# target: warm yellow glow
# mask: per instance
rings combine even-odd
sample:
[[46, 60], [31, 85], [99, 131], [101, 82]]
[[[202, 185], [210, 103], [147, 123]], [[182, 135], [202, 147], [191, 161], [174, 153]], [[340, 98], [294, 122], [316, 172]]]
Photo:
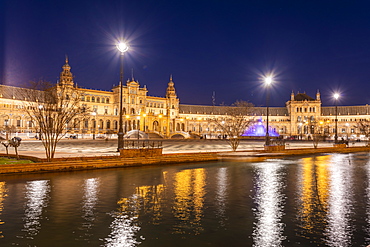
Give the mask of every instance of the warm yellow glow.
[[161, 114], [157, 117], [162, 118], [162, 114]]
[[118, 45], [117, 43], [117, 49], [122, 53], [126, 52], [129, 48], [126, 43], [122, 42], [121, 41]]
[[126, 119], [129, 119], [131, 117], [128, 115], [126, 115]]
[[148, 115], [144, 113], [143, 116], [144, 117], [146, 117]]
[[199, 234], [203, 230], [201, 223], [203, 216], [204, 212], [204, 203], [206, 179], [206, 174], [204, 169], [197, 169], [193, 170], [186, 170], [176, 173], [175, 177], [174, 188], [175, 199], [173, 209], [174, 217], [178, 220], [178, 224], [174, 225], [174, 232], [183, 234], [191, 232], [195, 234]]
[[[301, 182], [301, 197], [300, 195], [301, 206], [299, 212], [299, 217], [301, 220], [301, 226], [304, 231], [308, 233], [314, 234], [323, 230], [316, 227], [319, 225], [325, 225], [327, 210], [328, 197], [329, 189], [329, 182], [328, 178], [329, 176], [327, 168], [328, 157], [324, 156], [319, 156], [314, 159], [312, 158], [306, 158], [302, 159]], [[320, 208], [321, 209], [318, 211], [314, 209]]]

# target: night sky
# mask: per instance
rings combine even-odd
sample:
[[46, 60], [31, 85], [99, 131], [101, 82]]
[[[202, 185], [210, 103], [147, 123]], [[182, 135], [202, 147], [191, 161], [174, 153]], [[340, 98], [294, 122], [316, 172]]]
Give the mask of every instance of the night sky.
[[58, 78], [67, 54], [77, 85], [86, 88], [109, 90], [119, 83], [119, 53], [115, 46], [122, 37], [129, 43], [130, 49], [125, 56], [125, 80], [133, 76], [142, 86], [146, 85], [151, 96], [164, 96], [171, 73], [181, 104], [212, 104], [213, 91], [217, 105], [223, 103], [229, 104], [237, 100], [248, 100], [258, 106], [265, 106], [266, 91], [262, 86], [261, 79], [263, 75], [274, 73], [274, 85], [271, 91], [270, 105], [283, 106], [290, 97], [291, 92], [305, 92], [313, 98], [319, 89], [322, 96], [323, 105], [334, 105], [332, 95], [335, 90], [341, 93], [340, 105], [358, 105], [370, 103], [370, 1], [278, 1], [248, 0], [240, 1], [202, 0], [192, 1], [162, 0], [148, 1], [134, 0], [129, 1], [103, 0], [57, 0], [51, 1], [31, 0], [0, 0], [0, 84], [20, 86], [32, 80], [45, 80], [55, 82]]

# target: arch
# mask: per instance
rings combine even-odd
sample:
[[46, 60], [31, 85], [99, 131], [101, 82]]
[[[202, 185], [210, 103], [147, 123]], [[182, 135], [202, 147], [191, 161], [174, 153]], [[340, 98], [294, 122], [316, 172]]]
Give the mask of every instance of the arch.
[[116, 131], [118, 128], [118, 124], [117, 120], [114, 120], [113, 122], [113, 126]]
[[105, 98], [102, 98], [101, 101], [101, 103], [105, 103]]
[[109, 98], [107, 98], [106, 101], [107, 104], [109, 104]]
[[98, 125], [99, 129], [104, 129], [104, 123], [103, 119], [100, 119], [99, 122], [99, 127]]
[[131, 108], [131, 114], [135, 114], [135, 109], [133, 108]]
[[159, 123], [156, 119], [155, 122], [154, 120], [152, 124], [153, 128], [151, 128], [155, 131], [160, 131], [159, 127]]
[[91, 98], [91, 102], [95, 102], [95, 97], [93, 95]]
[[180, 131], [181, 130], [180, 127], [180, 123], [177, 123], [176, 126], [176, 131]]
[[106, 129], [110, 129], [111, 127], [111, 122], [112, 121], [108, 120], [106, 122]]
[[173, 133], [169, 136], [169, 138], [174, 139], [187, 139], [191, 137], [191, 135], [189, 133], [181, 131], [177, 131]]
[[99, 103], [100, 103], [100, 97], [97, 97], [96, 102]]

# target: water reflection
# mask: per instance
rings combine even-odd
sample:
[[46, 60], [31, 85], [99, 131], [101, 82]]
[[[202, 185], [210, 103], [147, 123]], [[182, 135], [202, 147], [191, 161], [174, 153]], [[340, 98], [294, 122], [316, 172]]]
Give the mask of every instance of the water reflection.
[[257, 205], [254, 209], [256, 220], [253, 235], [254, 246], [262, 247], [269, 246], [282, 246], [282, 241], [286, 238], [283, 235], [284, 225], [281, 220], [284, 213], [283, 210], [285, 201], [285, 197], [282, 191], [285, 186], [283, 180], [283, 164], [276, 162], [268, 162], [264, 163], [259, 163], [255, 165], [256, 170], [255, 183], [255, 191], [256, 189], [254, 200]]
[[155, 224], [155, 225], [160, 223], [162, 219], [162, 211], [164, 192], [164, 188], [165, 188], [163, 184], [158, 184], [160, 185], [146, 186], [141, 186], [136, 188], [137, 192], [136, 192], [139, 197], [142, 198], [142, 206], [141, 206], [145, 214], [149, 215], [151, 218], [150, 223]]
[[107, 239], [105, 237], [105, 246], [110, 247], [131, 247], [136, 246], [141, 243], [136, 240], [136, 236], [137, 232], [141, 229], [138, 223], [138, 218], [137, 216], [139, 212], [138, 201], [139, 199], [137, 193], [128, 198], [123, 198], [117, 203], [121, 206], [119, 211], [112, 213], [114, 219], [110, 226], [111, 232]]
[[298, 178], [299, 183], [298, 194], [298, 213], [297, 217], [300, 221], [298, 223], [300, 227], [298, 234], [302, 237], [309, 239], [311, 239], [313, 235], [320, 235], [324, 229], [326, 222], [326, 214], [328, 205], [329, 179], [327, 165], [329, 161], [329, 156], [319, 156], [315, 158], [303, 158], [299, 167]]
[[365, 229], [364, 229], [367, 234], [365, 240], [369, 245], [370, 239], [370, 201], [370, 161], [368, 161], [365, 167], [366, 177], [367, 181], [366, 182], [367, 187], [366, 190], [366, 198], [367, 202], [366, 207], [366, 216], [367, 214], [366, 220], [367, 226], [365, 226]]
[[[138, 218], [146, 214], [151, 215], [151, 224], [158, 224], [162, 217], [162, 203], [164, 191], [164, 187], [163, 183], [158, 185], [137, 187], [134, 194], [127, 198], [121, 198], [118, 202], [119, 207], [120, 205], [119, 211], [112, 214], [114, 219], [110, 227], [112, 231], [108, 238], [105, 239], [106, 243], [105, 246], [114, 247], [129, 247], [138, 245], [142, 242], [137, 241], [137, 234], [140, 229]], [[141, 240], [145, 240], [143, 236], [140, 236]]]
[[203, 231], [201, 220], [203, 217], [204, 204], [205, 196], [206, 174], [205, 169], [201, 168], [198, 169], [186, 170], [176, 173], [174, 177], [174, 192], [175, 196], [174, 200], [173, 211], [174, 216], [177, 220], [177, 224], [174, 225], [173, 228], [174, 233], [181, 234], [194, 234], [196, 235]]
[[[1, 217], [2, 212], [4, 209], [4, 202], [6, 196], [7, 198], [7, 193], [6, 184], [5, 182], [0, 182], [0, 215]], [[0, 231], [0, 238], [3, 238], [4, 237], [2, 231]], [[0, 218], [0, 225], [4, 224], [5, 222]]]
[[95, 219], [95, 209], [96, 205], [98, 202], [98, 197], [100, 182], [99, 178], [91, 178], [89, 179], [85, 179], [84, 181], [83, 188], [83, 192], [82, 213], [83, 211], [82, 219], [83, 217], [84, 221], [82, 224], [82, 229], [84, 233], [85, 237], [90, 236], [92, 235], [87, 232], [93, 227]]
[[352, 174], [352, 166], [348, 159], [348, 155], [336, 154], [338, 155], [332, 155], [332, 159], [329, 165], [330, 181], [330, 192], [328, 200], [328, 210], [326, 235], [327, 237], [326, 241], [329, 246], [339, 246], [343, 247], [348, 246], [352, 246], [351, 241], [353, 230], [351, 223], [350, 217], [352, 213], [352, 181], [353, 183]]
[[50, 186], [48, 180], [39, 180], [37, 181], [33, 181], [27, 182], [26, 187], [25, 197], [27, 201], [25, 207], [25, 213], [23, 231], [26, 232], [28, 238], [32, 239], [35, 235], [36, 236], [41, 228], [41, 222], [43, 209], [47, 207], [49, 198]]
[[216, 179], [217, 179], [216, 196], [216, 207], [217, 205], [216, 217], [218, 217], [220, 226], [225, 226], [226, 216], [226, 203], [228, 199], [227, 190], [227, 178], [228, 180], [227, 173], [227, 168], [220, 168], [218, 171]]

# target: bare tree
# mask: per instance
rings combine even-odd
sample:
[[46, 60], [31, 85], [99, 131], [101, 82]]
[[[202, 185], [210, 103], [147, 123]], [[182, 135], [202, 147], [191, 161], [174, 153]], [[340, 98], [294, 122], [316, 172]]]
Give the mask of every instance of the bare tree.
[[30, 82], [31, 88], [23, 90], [24, 105], [24, 109], [31, 119], [36, 124], [40, 131], [41, 140], [46, 152], [47, 161], [51, 161], [54, 156], [57, 144], [66, 133], [66, 126], [76, 118], [83, 118], [89, 114], [87, 109], [80, 104], [81, 100], [81, 94], [79, 90], [73, 86], [66, 84], [53, 84], [43, 81], [37, 82]]
[[227, 135], [229, 144], [234, 152], [236, 151], [240, 143], [240, 135], [243, 134], [246, 129], [254, 120], [249, 116], [253, 109], [253, 104], [245, 101], [237, 101], [228, 107], [224, 105], [219, 107], [220, 113], [224, 116], [220, 117], [215, 117], [212, 121], [216, 124], [217, 128], [221, 130], [224, 135]]
[[367, 146], [369, 146], [370, 144], [370, 139], [369, 141], [370, 133], [370, 121], [366, 119], [362, 120], [358, 122], [357, 121], [357, 126], [355, 126], [360, 132], [360, 133], [364, 134], [367, 139]]
[[317, 120], [315, 121], [310, 121], [310, 127], [312, 132], [311, 133], [314, 148], [316, 149], [318, 146], [319, 141], [323, 140], [324, 138], [324, 131], [323, 122], [321, 121], [317, 121]]

